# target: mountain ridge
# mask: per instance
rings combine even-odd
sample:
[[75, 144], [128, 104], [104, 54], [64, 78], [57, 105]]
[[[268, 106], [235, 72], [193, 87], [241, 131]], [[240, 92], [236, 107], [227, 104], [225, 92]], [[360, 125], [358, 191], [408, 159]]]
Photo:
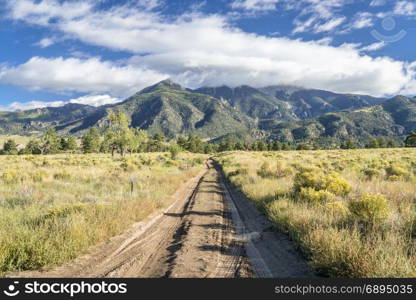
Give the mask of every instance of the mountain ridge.
[[95, 126], [102, 129], [106, 126], [110, 112], [121, 111], [128, 116], [132, 127], [155, 133], [160, 132], [171, 138], [181, 135], [194, 134], [208, 140], [219, 140], [223, 137], [233, 135], [237, 136], [248, 135], [275, 140], [296, 141], [329, 137], [343, 139], [350, 137], [359, 140], [367, 139], [375, 136], [398, 137], [416, 129], [416, 98], [398, 96], [388, 99], [356, 94], [340, 94], [328, 91], [281, 85], [255, 88], [245, 85], [234, 87], [223, 86], [188, 89], [170, 80], [165, 80], [143, 89], [119, 103], [95, 107], [87, 105], [70, 103], [60, 107], [48, 107], [22, 111], [0, 112], [0, 134], [38, 135], [53, 126], [61, 135], [82, 135], [91, 127]]

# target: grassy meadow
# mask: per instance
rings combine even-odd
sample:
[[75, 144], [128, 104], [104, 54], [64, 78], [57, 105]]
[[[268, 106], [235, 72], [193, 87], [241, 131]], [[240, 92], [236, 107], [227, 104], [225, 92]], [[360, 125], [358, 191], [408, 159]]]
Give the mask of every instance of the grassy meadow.
[[143, 219], [159, 208], [168, 206], [170, 197], [180, 185], [194, 176], [204, 168], [205, 155], [181, 153], [174, 161], [168, 153], [153, 153], [151, 154], [134, 154], [124, 159], [120, 157], [114, 158], [107, 154], [73, 155], [66, 154], [46, 156], [0, 156], [0, 275], [10, 271], [38, 269], [62, 264], [84, 252], [91, 246], [120, 233], [134, 223]]
[[217, 155], [216, 160], [221, 164], [228, 179], [260, 209], [264, 211], [277, 226], [289, 234], [312, 264], [322, 275], [342, 277], [416, 277], [416, 149], [403, 148], [399, 149], [271, 152], [230, 152]]

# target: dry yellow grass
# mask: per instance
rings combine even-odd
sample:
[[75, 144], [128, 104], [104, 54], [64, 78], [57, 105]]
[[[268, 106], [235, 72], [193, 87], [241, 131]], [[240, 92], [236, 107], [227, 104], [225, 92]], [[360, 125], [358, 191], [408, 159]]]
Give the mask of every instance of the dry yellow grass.
[[61, 264], [85, 251], [91, 246], [121, 232], [133, 223], [141, 220], [157, 209], [167, 206], [171, 195], [175, 192], [178, 186], [190, 179], [203, 169], [205, 156], [181, 153], [176, 160], [172, 160], [169, 154], [162, 153], [132, 155], [124, 159], [118, 158], [112, 159], [110, 155], [97, 154], [91, 155], [20, 156], [0, 156], [0, 273], [10, 271], [36, 269]]
[[283, 230], [289, 233], [308, 257], [315, 268], [324, 274], [331, 276], [364, 277], [416, 277], [416, 149], [385, 149], [379, 150], [298, 151], [294, 152], [236, 152], [221, 154], [216, 156], [230, 181], [253, 201]]

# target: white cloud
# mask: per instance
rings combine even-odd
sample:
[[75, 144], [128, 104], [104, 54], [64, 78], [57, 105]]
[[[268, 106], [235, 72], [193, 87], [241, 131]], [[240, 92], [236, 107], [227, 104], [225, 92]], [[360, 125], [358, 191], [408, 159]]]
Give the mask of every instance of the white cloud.
[[57, 107], [62, 106], [66, 103], [63, 101], [31, 101], [27, 102], [13, 102], [6, 106], [0, 106], [0, 111], [6, 111], [25, 110], [29, 110], [38, 108], [51, 107]]
[[42, 48], [46, 48], [54, 44], [56, 42], [53, 39], [49, 38], [44, 38], [42, 39], [38, 42], [34, 45], [36, 45]]
[[155, 9], [159, 7], [163, 4], [163, 1], [161, 0], [137, 0], [137, 2], [138, 6], [148, 11], [154, 10]]
[[384, 6], [386, 4], [386, 0], [372, 0], [370, 4], [370, 6]]
[[127, 96], [157, 81], [166, 79], [168, 76], [147, 69], [125, 65], [121, 65], [107, 61], [102, 61], [98, 58], [78, 59], [80, 58], [53, 58], [33, 57], [28, 61], [20, 65], [12, 67], [6, 66], [0, 69], [0, 82], [23, 86], [35, 90], [40, 90], [44, 89], [61, 92], [71, 92], [75, 91], [79, 92], [96, 93], [106, 92], [118, 96]]
[[121, 100], [120, 98], [116, 98], [112, 97], [109, 95], [86, 95], [88, 96], [83, 96], [78, 98], [69, 100], [69, 103], [80, 104], [94, 106], [96, 107], [104, 105], [113, 104], [120, 102]]
[[56, 0], [43, 0], [37, 3], [36, 1], [28, 0], [19, 0], [15, 1], [8, 1], [7, 5], [12, 8], [10, 11], [12, 19], [25, 19], [30, 22], [40, 25], [47, 25], [52, 18], [60, 18], [69, 20], [78, 17], [83, 16], [93, 8], [93, 4], [92, 0], [84, 1], [60, 2]]
[[[52, 7], [50, 16], [46, 13], [47, 8], [37, 15], [37, 8], [24, 14], [19, 13], [17, 18], [13, 10], [18, 0], [9, 3], [12, 18], [34, 24], [39, 24], [38, 18], [42, 19], [45, 25], [66, 35], [89, 44], [101, 46], [115, 50], [123, 50], [132, 53], [133, 57], [122, 64], [103, 61], [96, 58], [81, 59], [77, 58], [44, 58], [36, 57], [19, 66], [3, 68], [0, 72], [0, 81], [21, 85], [32, 88], [93, 93], [109, 93], [114, 96], [121, 97], [168, 77], [189, 87], [226, 84], [234, 86], [248, 84], [256, 87], [274, 84], [291, 84], [350, 93], [367, 93], [375, 95], [395, 94], [414, 81], [414, 74], [408, 72], [406, 63], [385, 57], [374, 58], [362, 54], [359, 48], [346, 45], [336, 47], [317, 41], [308, 42], [280, 37], [267, 37], [246, 33], [230, 25], [225, 17], [214, 15], [206, 16], [194, 13], [168, 19], [157, 13], [144, 11], [130, 6], [119, 6], [103, 11], [91, 9], [83, 14], [76, 12], [69, 12], [62, 17], [55, 17], [65, 13], [57, 11], [56, 2]], [[301, 1], [305, 6], [306, 16], [312, 18], [307, 27], [317, 30], [334, 30], [341, 21], [331, 22], [334, 18], [340, 18], [336, 11], [346, 2], [339, 0], [310, 0], [294, 1], [284, 0], [298, 6]], [[49, 24], [49, 18], [55, 21]], [[69, 8], [62, 6], [62, 10]]]
[[351, 28], [356, 29], [360, 29], [373, 26], [374, 24], [373, 16], [371, 13], [365, 12], [359, 12], [355, 17], [353, 22], [351, 26]]
[[324, 23], [320, 24], [316, 24], [315, 23], [314, 30], [315, 33], [328, 32], [333, 30], [346, 21], [346, 18], [344, 17], [336, 17]]
[[117, 103], [121, 101], [121, 99], [112, 97], [109, 95], [88, 95], [77, 98], [71, 99], [67, 101], [60, 101], [62, 100], [54, 101], [40, 101], [18, 102], [13, 102], [6, 106], [0, 106], [0, 111], [30, 110], [32, 109], [48, 107], [60, 107], [70, 103], [75, 104], [80, 104], [94, 106], [96, 107], [108, 104], [113, 104]]
[[386, 42], [382, 41], [380, 42], [374, 43], [360, 48], [359, 50], [365, 52], [377, 51], [378, 50], [386, 46], [387, 44]]
[[276, 4], [280, 1], [278, 0], [236, 0], [230, 5], [235, 9], [242, 9], [250, 11], [266, 11], [275, 10], [276, 8]]
[[394, 13], [400, 15], [415, 16], [416, 14], [416, 3], [413, 1], [397, 1], [397, 2], [394, 9]]
[[293, 33], [300, 33], [310, 31], [317, 33], [321, 32], [319, 28], [327, 28], [332, 27], [331, 30], [345, 22], [345, 16], [340, 14], [340, 10], [346, 5], [352, 2], [348, 0], [283, 0], [286, 10], [294, 10], [299, 12], [299, 16], [296, 17], [293, 22], [295, 26]]

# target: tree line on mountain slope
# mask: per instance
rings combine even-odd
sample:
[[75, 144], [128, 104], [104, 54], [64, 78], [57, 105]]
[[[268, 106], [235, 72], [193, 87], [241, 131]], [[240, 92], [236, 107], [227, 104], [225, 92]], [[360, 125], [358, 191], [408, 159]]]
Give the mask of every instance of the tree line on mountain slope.
[[[331, 148], [328, 143], [309, 141], [294, 143], [275, 141], [266, 142], [262, 140], [251, 142], [243, 141], [229, 136], [224, 140], [218, 143], [207, 142], [194, 135], [189, 135], [188, 137], [180, 136], [176, 139], [168, 141], [166, 137], [161, 133], [150, 135], [145, 131], [129, 127], [128, 117], [123, 113], [110, 113], [107, 126], [102, 132], [96, 127], [90, 128], [89, 132], [82, 137], [79, 144], [76, 138], [72, 136], [66, 138], [59, 136], [55, 129], [49, 128], [41, 138], [30, 140], [26, 146], [20, 149], [17, 143], [12, 139], [6, 140], [0, 153], [10, 155], [23, 154], [54, 154], [62, 152], [73, 153], [77, 152], [88, 153], [110, 153], [114, 156], [116, 152], [125, 157], [127, 153], [150, 152], [159, 152], [170, 151], [172, 156], [176, 156], [178, 152], [183, 151], [206, 154], [236, 150], [249, 151], [313, 150], [326, 149]], [[409, 147], [416, 147], [416, 132], [412, 130], [403, 143], [383, 137], [370, 140], [365, 144], [365, 148], [392, 148], [404, 146]], [[349, 149], [363, 148], [353, 138], [338, 142], [337, 147], [332, 144], [332, 148]]]

